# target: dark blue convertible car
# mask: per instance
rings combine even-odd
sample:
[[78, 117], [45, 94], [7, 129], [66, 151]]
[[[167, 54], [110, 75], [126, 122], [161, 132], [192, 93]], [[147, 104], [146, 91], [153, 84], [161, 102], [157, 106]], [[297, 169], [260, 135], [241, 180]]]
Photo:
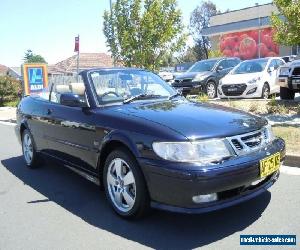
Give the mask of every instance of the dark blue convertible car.
[[272, 129], [265, 119], [232, 109], [206, 103], [196, 103], [188, 101], [156, 75], [145, 70], [121, 68], [95, 69], [83, 71], [81, 75], [82, 82], [61, 83], [51, 84], [49, 88], [41, 93], [23, 98], [17, 109], [17, 120], [16, 133], [20, 140], [26, 165], [31, 168], [40, 167], [40, 161], [46, 157], [56, 160], [86, 178], [104, 187], [107, 198], [115, 212], [123, 217], [130, 218], [143, 216], [152, 207], [171, 211], [189, 213], [201, 213], [227, 207], [252, 198], [267, 190], [278, 179], [280, 166], [285, 156], [285, 145], [283, 140], [273, 136]]

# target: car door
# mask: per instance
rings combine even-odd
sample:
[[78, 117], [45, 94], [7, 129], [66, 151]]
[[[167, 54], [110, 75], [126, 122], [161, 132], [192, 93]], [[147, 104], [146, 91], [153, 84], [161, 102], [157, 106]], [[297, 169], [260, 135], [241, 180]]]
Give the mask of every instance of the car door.
[[[228, 61], [228, 59], [223, 59], [225, 60], [220, 61], [216, 69], [217, 69], [216, 73], [217, 77], [217, 81], [219, 82], [219, 80], [229, 73], [229, 72], [232, 68], [231, 64]], [[221, 70], [219, 70], [220, 68], [221, 66]]]
[[276, 84], [276, 79], [278, 71], [281, 66], [285, 64], [284, 60], [277, 58], [279, 59], [275, 59], [276, 63], [276, 67], [275, 70], [276, 72], [274, 82], [274, 93], [279, 93], [280, 91], [280, 86]]
[[[39, 95], [35, 95], [37, 96], [28, 97], [28, 98], [32, 98], [30, 107], [29, 108], [25, 110], [21, 107], [22, 103], [21, 103], [17, 112], [25, 112], [21, 114], [20, 114], [26, 122], [27, 123], [27, 127], [32, 135], [34, 139], [36, 148], [39, 151], [44, 151], [47, 147], [47, 142], [45, 138], [46, 128], [45, 130], [46, 123], [46, 119], [45, 121], [48, 105], [49, 104], [48, 100]], [[48, 95], [46, 94], [47, 97], [49, 97], [49, 92]], [[23, 111], [18, 111], [21, 110]]]
[[[74, 167], [86, 170], [90, 172], [95, 172], [98, 158], [98, 145], [96, 139], [96, 130], [94, 124], [94, 114], [89, 108], [73, 107], [67, 106], [60, 104], [59, 97], [60, 94], [68, 92], [69, 86], [64, 87], [57, 85], [51, 94], [51, 101], [48, 108], [47, 115], [47, 138], [48, 144], [47, 153], [65, 162], [65, 163]], [[85, 93], [82, 97], [85, 98]]]
[[269, 64], [267, 71], [268, 78], [268, 82], [270, 87], [270, 92], [271, 94], [280, 92], [278, 87], [275, 83], [276, 79], [277, 69], [279, 67], [277, 63], [277, 59], [272, 59]]

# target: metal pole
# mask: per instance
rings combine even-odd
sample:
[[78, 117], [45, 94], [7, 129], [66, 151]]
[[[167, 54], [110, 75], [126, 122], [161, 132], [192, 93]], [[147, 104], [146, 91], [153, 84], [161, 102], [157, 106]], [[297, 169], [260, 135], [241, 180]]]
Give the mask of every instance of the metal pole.
[[[79, 42], [78, 40], [79, 44], [77, 54], [77, 82], [79, 82], [79, 56], [80, 44], [80, 40]], [[79, 41], [79, 33], [78, 35], [78, 39]]]
[[258, 14], [259, 24], [258, 39], [258, 46], [259, 44], [258, 51], [258, 58], [261, 58], [261, 47], [260, 49], [261, 43], [261, 19], [259, 10], [259, 6], [257, 4], [258, 8]]
[[[109, 0], [110, 4], [110, 14], [112, 20], [112, 0]], [[116, 66], [115, 63], [115, 59], [113, 56], [113, 66], [115, 67]], [[114, 26], [112, 31], [113, 33], [114, 36]]]

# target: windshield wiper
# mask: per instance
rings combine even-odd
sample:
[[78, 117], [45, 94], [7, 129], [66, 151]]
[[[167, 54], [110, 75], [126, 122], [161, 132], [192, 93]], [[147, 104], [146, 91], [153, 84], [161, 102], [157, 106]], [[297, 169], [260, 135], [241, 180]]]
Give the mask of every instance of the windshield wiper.
[[170, 96], [169, 96], [168, 100], [171, 100], [179, 96], [182, 96], [182, 93], [176, 93], [174, 94]]
[[136, 100], [149, 99], [154, 98], [158, 98], [162, 97], [161, 95], [147, 94], [138, 94], [140, 95], [133, 96], [124, 100], [123, 103], [126, 104]]

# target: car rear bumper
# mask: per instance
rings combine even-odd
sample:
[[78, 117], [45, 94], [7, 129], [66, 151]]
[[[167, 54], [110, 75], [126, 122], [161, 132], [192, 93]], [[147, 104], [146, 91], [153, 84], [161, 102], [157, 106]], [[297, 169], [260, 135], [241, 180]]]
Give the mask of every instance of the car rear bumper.
[[[212, 211], [233, 205], [255, 197], [265, 191], [275, 183], [279, 175], [278, 171], [272, 174], [260, 181], [259, 161], [269, 155], [277, 152], [281, 152], [281, 161], [285, 156], [285, 148], [284, 141], [280, 139], [276, 139], [263, 150], [244, 156], [236, 157], [221, 164], [206, 168], [192, 164], [183, 163], [179, 164], [147, 159], [138, 159], [145, 176], [153, 207], [166, 210], [187, 213], [198, 213]], [[197, 203], [193, 201], [193, 196], [203, 195], [217, 192], [218, 200], [209, 202]], [[258, 182], [254, 186], [253, 182]]]

